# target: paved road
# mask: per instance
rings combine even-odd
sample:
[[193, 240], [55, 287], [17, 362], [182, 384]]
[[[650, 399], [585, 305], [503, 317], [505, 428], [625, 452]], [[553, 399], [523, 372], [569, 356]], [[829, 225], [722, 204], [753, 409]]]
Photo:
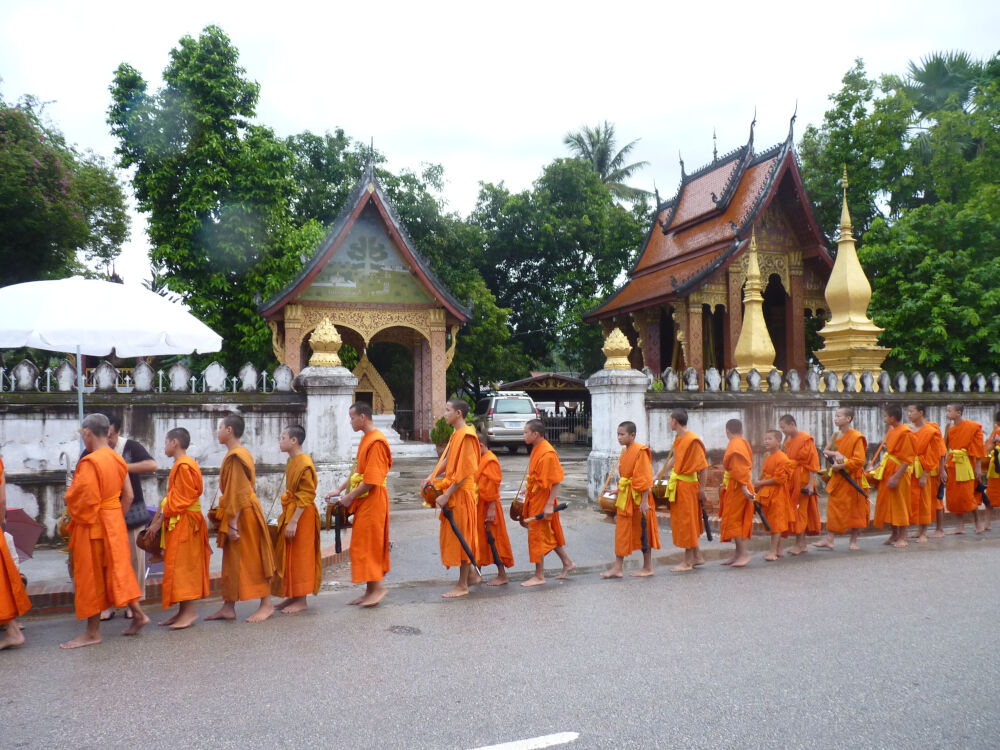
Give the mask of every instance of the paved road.
[[[165, 632], [152, 627], [135, 639], [122, 638], [120, 619], [107, 626], [103, 645], [66, 653], [56, 647], [79, 629], [69, 617], [26, 619], [28, 646], [0, 654], [0, 744], [4, 748], [98, 748], [150, 743], [173, 747], [470, 748], [567, 731], [581, 735], [569, 748], [866, 747], [997, 747], [996, 632], [1000, 607], [1000, 535], [952, 539], [899, 551], [884, 547], [879, 537], [863, 538], [861, 553], [814, 553], [768, 565], [757, 556], [748, 568], [736, 571], [714, 564], [689, 575], [670, 575], [662, 565], [654, 579], [604, 582], [592, 571], [530, 592], [517, 586], [477, 592], [466, 600], [442, 601], [443, 582], [398, 581], [382, 606], [367, 612], [343, 605], [355, 592], [340, 585], [324, 592], [303, 616], [277, 616], [263, 625], [200, 623], [186, 632]], [[327, 577], [345, 580], [342, 569]]]

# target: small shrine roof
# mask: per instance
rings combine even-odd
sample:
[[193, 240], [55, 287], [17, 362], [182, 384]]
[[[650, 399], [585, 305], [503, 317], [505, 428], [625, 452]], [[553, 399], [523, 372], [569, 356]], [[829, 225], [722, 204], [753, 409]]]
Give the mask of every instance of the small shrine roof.
[[794, 154], [791, 125], [786, 140], [761, 153], [754, 153], [752, 124], [749, 142], [691, 174], [683, 173], [676, 196], [659, 204], [641, 253], [631, 271], [629, 280], [584, 318], [593, 321], [682, 298], [701, 287], [715, 272], [731, 263], [747, 246], [754, 223], [782, 189], [795, 216], [797, 230], [803, 241], [803, 258], [819, 258], [824, 265], [832, 268], [832, 261], [806, 195]]
[[258, 312], [266, 318], [272, 318], [286, 305], [293, 302], [313, 281], [336, 252], [363, 211], [371, 204], [377, 211], [401, 257], [427, 293], [462, 324], [472, 318], [472, 309], [461, 304], [451, 291], [433, 271], [427, 261], [417, 249], [376, 175], [370, 161], [362, 177], [351, 192], [343, 208], [312, 255], [298, 275], [280, 291], [258, 307]]

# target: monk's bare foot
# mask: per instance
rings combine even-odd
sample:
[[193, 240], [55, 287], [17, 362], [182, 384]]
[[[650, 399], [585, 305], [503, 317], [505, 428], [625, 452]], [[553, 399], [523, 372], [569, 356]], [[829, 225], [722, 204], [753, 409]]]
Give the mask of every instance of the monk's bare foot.
[[191, 626], [197, 619], [197, 611], [191, 611], [193, 612], [187, 613], [183, 616], [179, 615], [175, 618], [175, 622], [169, 626], [172, 631], [173, 630], [185, 629]]
[[134, 612], [129, 626], [122, 634], [125, 636], [137, 635], [150, 621], [150, 619], [146, 614], [136, 615]]
[[766, 561], [776, 561], [778, 558], [780, 556], [774, 553], [769, 553], [765, 555], [763, 559]]
[[731, 567], [740, 568], [746, 566], [751, 560], [751, 556], [748, 554], [738, 556], [731, 564]]
[[965, 531], [964, 527], [956, 527], [955, 529], [945, 532], [946, 535], [958, 535], [965, 534]]
[[0, 642], [0, 650], [18, 647], [25, 643], [25, 639], [20, 628], [16, 626], [12, 627], [8, 625], [6, 635]]
[[464, 596], [469, 593], [468, 587], [457, 584], [454, 588], [442, 594], [442, 598], [456, 598]]
[[721, 560], [721, 565], [731, 566], [735, 561], [737, 559], [737, 555], [735, 553], [728, 558], [722, 561]]
[[788, 553], [793, 556], [796, 556], [806, 552], [807, 551], [804, 547], [800, 547], [796, 545], [788, 549]]
[[904, 548], [909, 546], [908, 540], [904, 539], [898, 539], [892, 546], [895, 548]]
[[883, 542], [883, 545], [891, 545], [895, 544], [896, 540], [894, 536], [890, 536], [887, 540]]
[[477, 573], [475, 570], [471, 570], [469, 574], [468, 581], [468, 585], [476, 585], [481, 584], [483, 580], [481, 574]]
[[811, 547], [812, 546], [819, 549], [828, 549], [832, 551], [834, 548], [834, 544], [826, 540], [823, 541], [811, 543]]
[[172, 625], [177, 621], [179, 617], [179, 613], [178, 613], [164, 620], [157, 622], [158, 626], [168, 626]]
[[654, 570], [651, 568], [643, 568], [630, 574], [631, 577], [649, 577], [654, 575]]
[[269, 601], [261, 604], [258, 609], [247, 618], [245, 622], [254, 623], [263, 622], [273, 614], [274, 610], [274, 606]]
[[683, 562], [671, 568], [671, 572], [689, 572], [694, 569], [694, 565]]
[[917, 539], [924, 535], [919, 532], [914, 532], [908, 537], [911, 539]]
[[60, 644], [60, 649], [73, 649], [98, 644], [102, 642], [100, 635], [95, 636], [91, 636], [85, 633], [65, 643]]
[[214, 613], [204, 618], [206, 621], [217, 620], [236, 620], [235, 605], [232, 603], [227, 602], [218, 610]]
[[623, 578], [623, 573], [622, 569], [616, 566], [611, 569], [600, 574], [603, 579], [617, 578], [619, 579]]
[[364, 595], [363, 595], [347, 602], [348, 605], [360, 605], [364, 597]]
[[780, 558], [785, 556], [785, 552], [781, 550], [779, 550], [776, 554], [777, 557]]
[[359, 606], [366, 607], [373, 607], [380, 603], [387, 593], [387, 589], [383, 587], [367, 594], [362, 599]]
[[699, 552], [694, 560], [693, 565], [695, 567], [705, 565], [706, 561], [705, 557]]
[[924, 543], [928, 542], [928, 538], [926, 534], [920, 534], [916, 536], [916, 542], [919, 543]]
[[289, 600], [285, 606], [280, 607], [280, 611], [285, 614], [294, 614], [306, 610], [307, 606], [306, 597], [296, 597]]
[[975, 529], [975, 533], [978, 534], [984, 533], [985, 529], [985, 528], [978, 525], [977, 525]]
[[274, 605], [276, 609], [282, 611], [287, 607], [293, 603], [297, 599], [294, 597], [289, 597]]
[[536, 586], [543, 585], [547, 582], [544, 577], [533, 576], [520, 584], [524, 587], [531, 587]]
[[849, 546], [849, 550], [853, 551], [857, 551], [861, 549], [857, 542], [851, 542]]
[[487, 583], [487, 586], [494, 586], [492, 587], [500, 586], [508, 584], [510, 580], [505, 571]]
[[559, 575], [556, 576], [556, 579], [559, 580], [567, 578], [568, 574], [574, 570], [577, 566], [575, 562], [571, 562], [567, 565], [565, 565]]
[[939, 529], [929, 534], [929, 538], [936, 539], [943, 538], [944, 534], [943, 530]]

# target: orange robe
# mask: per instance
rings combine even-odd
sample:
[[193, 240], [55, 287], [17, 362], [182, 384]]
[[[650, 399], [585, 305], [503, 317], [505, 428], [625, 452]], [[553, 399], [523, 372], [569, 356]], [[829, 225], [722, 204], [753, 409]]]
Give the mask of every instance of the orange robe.
[[[7, 545], [6, 541], [0, 538], [0, 623], [5, 623], [27, 612], [31, 607], [31, 602], [27, 595], [19, 573]], [[0, 458], [0, 486], [5, 485], [4, 468], [2, 458]]]
[[[513, 566], [514, 559], [504, 517], [504, 513], [500, 498], [500, 484], [502, 480], [502, 469], [496, 456], [492, 451], [488, 451], [480, 457], [478, 470], [475, 477], [476, 481], [478, 499], [477, 516], [478, 542], [477, 559], [480, 567], [495, 564], [492, 551], [486, 535], [486, 525], [490, 528], [502, 565], [508, 568]], [[495, 507], [495, 521], [487, 524], [485, 519], [490, 505]]]
[[120, 500], [121, 490], [128, 473], [125, 461], [112, 449], [104, 446], [81, 458], [77, 466], [72, 484], [66, 492], [66, 506], [71, 518], [69, 547], [73, 559], [74, 601], [77, 619], [85, 619], [98, 614], [109, 607], [122, 607], [143, 597], [131, 561], [131, 548]]
[[162, 506], [164, 549], [164, 568], [162, 588], [162, 605], [165, 609], [176, 603], [204, 598], [209, 595], [209, 562], [211, 551], [209, 545], [207, 524], [201, 510], [200, 499], [203, 492], [202, 474], [197, 462], [189, 456], [182, 456], [176, 460], [169, 475], [167, 496]]
[[785, 534], [789, 529], [791, 520], [797, 512], [793, 507], [789, 495], [789, 489], [795, 465], [781, 449], [765, 457], [762, 469], [762, 479], [772, 479], [777, 481], [778, 485], [766, 485], [758, 488], [757, 496], [769, 524], [771, 534]]
[[[704, 531], [701, 507], [698, 497], [701, 487], [699, 482], [677, 481], [675, 499], [669, 506], [672, 539], [674, 546], [685, 549], [698, 548], [699, 538]], [[700, 438], [693, 432], [689, 430], [675, 438], [673, 446], [674, 458], [673, 473], [690, 475], [695, 474], [708, 467], [704, 445]]]
[[[915, 458], [908, 475], [910, 483], [910, 522], [922, 525], [930, 524], [934, 519], [936, 487], [929, 472], [937, 470], [944, 452], [940, 448], [943, 444], [937, 426], [926, 422], [921, 428], [913, 433]], [[926, 477], [925, 486], [921, 488], [919, 474]]]
[[947, 482], [946, 494], [947, 508], [949, 512], [959, 514], [974, 511], [982, 502], [981, 495], [975, 492], [976, 480], [972, 479], [960, 481], [956, 480], [954, 452], [964, 449], [967, 453], [970, 463], [974, 465], [976, 461], [985, 457], [983, 432], [980, 423], [964, 419], [956, 425], [950, 426], [947, 436], [948, 455], [946, 460]]
[[808, 486], [811, 472], [819, 472], [821, 467], [817, 450], [813, 437], [806, 432], [798, 431], [795, 436], [786, 440], [784, 446], [784, 453], [794, 463], [789, 486], [790, 499], [794, 512], [789, 522], [789, 532], [793, 534], [805, 533], [814, 536], [822, 532], [822, 524], [818, 504], [818, 496], [816, 492], [807, 496], [801, 491]]
[[[524, 510], [525, 520], [544, 512], [553, 485], [563, 482], [564, 473], [556, 451], [548, 441], [543, 439], [532, 448], [529, 460]], [[527, 522], [528, 534], [529, 560], [533, 563], [540, 563], [546, 554], [557, 548], [565, 545], [565, 539], [558, 511], [548, 518]], [[558, 498], [554, 501], [558, 504]]]
[[[994, 458], [1000, 451], [1000, 441], [994, 448], [994, 449], [988, 453], [983, 461], [982, 471], [987, 485], [987, 493], [990, 499], [991, 507], [996, 503], [995, 498], [1000, 502], [1000, 471], [996, 470], [1000, 467], [1000, 456]], [[996, 438], [1000, 433], [1000, 428], [995, 426], [990, 438]]]
[[[275, 569], [271, 539], [260, 503], [255, 493], [255, 470], [252, 454], [242, 446], [237, 446], [224, 457], [220, 472], [220, 498], [219, 505], [222, 515], [218, 544], [223, 550], [221, 584], [223, 600], [231, 602], [267, 597], [271, 592], [270, 581]], [[239, 539], [234, 542], [229, 540], [227, 532], [229, 522], [238, 512], [239, 516], [237, 528]]]
[[[622, 480], [628, 480], [630, 489], [623, 507], [619, 507], [616, 514], [615, 541], [615, 556], [620, 557], [628, 557], [633, 551], [642, 550], [642, 514], [640, 510], [642, 494], [651, 489], [653, 481], [651, 448], [634, 441], [625, 451], [619, 463], [619, 473]], [[646, 513], [647, 541], [650, 549], [660, 549], [661, 545], [654, 503], [651, 494], [648, 498], [649, 508]], [[622, 493], [622, 485], [620, 481], [618, 493]]]
[[[319, 514], [315, 504], [317, 475], [311, 456], [301, 453], [287, 461], [285, 476], [285, 492], [281, 495], [282, 513], [278, 527], [274, 553], [276, 569], [271, 584], [272, 594], [288, 598], [319, 594], [322, 577], [322, 556], [321, 552]], [[290, 544], [286, 540], [285, 531], [295, 512], [300, 507], [304, 509], [297, 523], [296, 533]]]
[[914, 447], [913, 432], [907, 425], [899, 424], [888, 433], [885, 443], [886, 457], [877, 495], [874, 519], [874, 525], [881, 529], [886, 524], [894, 526], [908, 526], [910, 522], [910, 485], [905, 471], [896, 488], [891, 490], [888, 485], [890, 477], [898, 471], [901, 466], [910, 466], [916, 458]]
[[725, 481], [720, 496], [720, 534], [722, 543], [738, 538], [751, 539], [754, 510], [753, 503], [744, 495], [743, 486], [751, 492], [755, 491], [751, 482], [752, 452], [750, 444], [740, 436], [736, 436], [730, 442], [724, 455], [723, 464], [728, 477]]
[[390, 570], [389, 533], [389, 502], [385, 481], [392, 464], [391, 451], [387, 440], [380, 430], [375, 429], [363, 435], [358, 448], [356, 470], [362, 477], [362, 481], [371, 487], [365, 497], [355, 499], [349, 510], [354, 515], [349, 552], [351, 561], [352, 583], [381, 581]]
[[929, 472], [930, 477], [928, 483], [932, 500], [933, 500], [935, 512], [944, 509], [944, 501], [937, 497], [942, 480], [940, 473], [940, 459], [944, 457], [947, 453], [947, 447], [944, 441], [939, 425], [931, 421], [926, 423], [936, 431], [936, 435], [932, 441], [936, 447], [936, 451], [938, 456], [938, 461]]
[[[827, 485], [828, 500], [827, 509], [827, 530], [832, 533], [845, 533], [851, 529], [867, 529], [870, 509], [869, 499], [855, 489], [837, 472], [833, 473]], [[845, 471], [858, 486], [864, 488], [863, 476], [866, 459], [867, 441], [861, 433], [854, 429], [850, 429], [836, 440], [836, 450], [846, 457]]]
[[[479, 467], [480, 451], [478, 438], [474, 428], [466, 426], [454, 431], [450, 439], [444, 478], [438, 486], [443, 493], [456, 483], [462, 483], [450, 496], [446, 506], [452, 510], [454, 522], [469, 546], [474, 556], [479, 558], [478, 545], [477, 501], [475, 497], [476, 473]], [[449, 522], [441, 511], [440, 516], [439, 543], [442, 561], [446, 568], [472, 562], [463, 549]]]

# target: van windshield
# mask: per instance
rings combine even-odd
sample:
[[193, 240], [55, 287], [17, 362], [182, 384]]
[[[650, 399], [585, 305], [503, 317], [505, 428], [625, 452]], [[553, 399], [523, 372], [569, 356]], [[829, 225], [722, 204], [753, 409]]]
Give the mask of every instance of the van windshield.
[[499, 413], [534, 414], [534, 409], [532, 408], [531, 401], [527, 399], [503, 398], [498, 398], [495, 403], [494, 412]]

